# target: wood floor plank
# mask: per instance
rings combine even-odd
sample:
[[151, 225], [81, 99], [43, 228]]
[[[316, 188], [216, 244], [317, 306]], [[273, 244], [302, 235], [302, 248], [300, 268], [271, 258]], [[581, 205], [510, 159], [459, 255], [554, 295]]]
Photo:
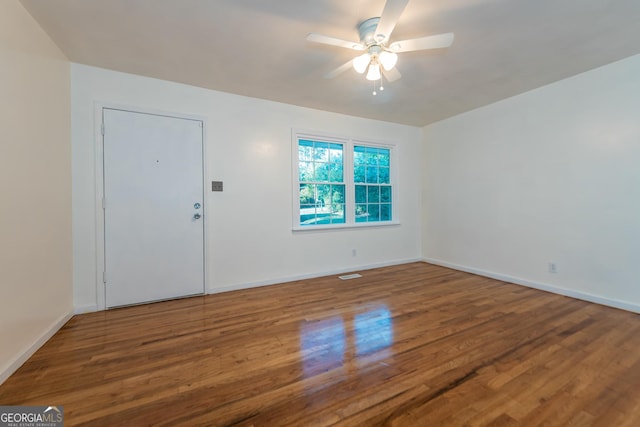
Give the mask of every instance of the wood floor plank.
[[640, 315], [423, 263], [413, 263], [360, 272], [364, 277], [343, 282], [334, 276], [75, 316], [0, 387], [0, 405], [64, 405], [66, 425], [370, 426], [555, 426], [640, 425]]

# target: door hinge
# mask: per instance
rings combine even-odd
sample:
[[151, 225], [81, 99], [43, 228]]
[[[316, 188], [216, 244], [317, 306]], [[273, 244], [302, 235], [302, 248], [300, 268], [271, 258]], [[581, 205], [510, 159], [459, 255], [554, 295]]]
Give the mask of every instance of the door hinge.
[[103, 271], [103, 283], [106, 284], [107, 282], [107, 280], [106, 271]]
[[106, 209], [106, 200], [103, 196], [102, 201], [102, 208], [103, 210]]
[[105, 127], [103, 122], [101, 125], [101, 133], [103, 137], [105, 134]]

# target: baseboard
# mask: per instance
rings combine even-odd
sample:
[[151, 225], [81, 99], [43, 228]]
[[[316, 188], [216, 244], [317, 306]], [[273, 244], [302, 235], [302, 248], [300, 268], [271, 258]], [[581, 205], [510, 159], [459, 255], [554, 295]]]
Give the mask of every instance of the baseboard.
[[26, 349], [5, 367], [4, 367], [0, 373], [0, 385], [5, 381], [16, 371], [43, 345], [58, 331], [62, 328], [65, 324], [73, 315], [71, 311], [63, 315], [52, 324], [50, 326], [33, 344]]
[[78, 306], [74, 307], [74, 314], [81, 314], [94, 312], [98, 311], [98, 305], [94, 304], [92, 305], [88, 305]]
[[478, 275], [523, 286], [545, 291], [586, 301], [637, 313], [640, 313], [640, 305], [618, 300], [560, 287], [552, 285], [511, 276], [493, 272], [430, 258], [422, 258], [424, 262], [441, 266]]
[[409, 259], [404, 259], [381, 263], [371, 264], [366, 265], [309, 274], [283, 277], [277, 279], [253, 282], [239, 284], [220, 287], [208, 289], [207, 294], [213, 294], [227, 292], [285, 283], [294, 281], [311, 279], [315, 278], [354, 272], [369, 270], [377, 268], [423, 261], [421, 258], [413, 258]]

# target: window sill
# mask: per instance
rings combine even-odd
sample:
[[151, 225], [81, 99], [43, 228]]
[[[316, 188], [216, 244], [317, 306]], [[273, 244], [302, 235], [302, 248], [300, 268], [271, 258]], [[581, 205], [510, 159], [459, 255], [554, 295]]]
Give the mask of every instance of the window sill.
[[349, 224], [344, 224], [322, 225], [301, 227], [299, 226], [294, 226], [292, 230], [294, 233], [303, 232], [333, 231], [347, 229], [373, 228], [388, 227], [398, 226], [402, 224], [397, 221], [392, 221], [388, 222], [372, 222]]

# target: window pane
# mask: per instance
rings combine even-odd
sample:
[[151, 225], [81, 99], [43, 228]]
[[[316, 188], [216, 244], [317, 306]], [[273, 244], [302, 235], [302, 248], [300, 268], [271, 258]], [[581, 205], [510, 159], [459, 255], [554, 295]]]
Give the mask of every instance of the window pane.
[[334, 217], [333, 221], [332, 219], [332, 224], [343, 224], [346, 222], [344, 214], [340, 217]]
[[377, 175], [378, 169], [377, 167], [367, 167], [366, 170], [366, 182], [369, 183], [377, 183], [378, 179]]
[[355, 203], [366, 203], [366, 186], [362, 185], [356, 185], [355, 188]]
[[365, 163], [365, 151], [366, 151], [365, 147], [358, 146], [354, 146], [354, 165], [361, 165]]
[[313, 162], [300, 161], [298, 166], [299, 172], [299, 181], [302, 182], [309, 181], [313, 181], [314, 175]]
[[309, 225], [309, 223], [314, 224], [316, 215], [315, 190], [315, 185], [311, 184], [301, 184], [300, 187], [300, 225]]
[[323, 225], [330, 224], [330, 218], [328, 215], [324, 214], [319, 214], [312, 223], [306, 224], [309, 225]]
[[313, 142], [308, 140], [299, 140], [298, 150], [299, 152], [299, 160], [304, 160], [309, 161], [313, 160]]
[[345, 221], [345, 217], [344, 204], [339, 204], [333, 203], [331, 209], [331, 213], [330, 217], [331, 219], [330, 223], [344, 223]]
[[317, 162], [313, 165], [315, 165], [315, 177], [314, 181], [322, 182], [323, 181], [329, 181], [329, 164], [327, 163], [323, 163]]
[[357, 183], [362, 183], [366, 182], [365, 175], [366, 168], [362, 165], [358, 165], [360, 166], [355, 166], [354, 171], [354, 182]]
[[339, 163], [341, 164], [343, 160], [343, 146], [340, 144], [330, 144], [330, 157], [329, 161], [333, 163]]
[[340, 163], [332, 163], [330, 164], [329, 165], [329, 181], [334, 182], [343, 182], [343, 165]]
[[367, 197], [368, 195], [367, 202], [370, 203], [378, 203], [380, 200], [380, 188], [377, 186], [367, 186]]
[[383, 221], [391, 221], [392, 217], [391, 205], [389, 204], [381, 204], [380, 207], [380, 220]]
[[315, 204], [315, 185], [311, 184], [300, 184], [300, 195], [299, 199], [301, 208], [306, 207], [313, 207]]
[[390, 150], [388, 149], [384, 149], [380, 148], [379, 150], [378, 148], [378, 164], [381, 166], [386, 166], [386, 167], [390, 166]]
[[379, 221], [380, 219], [380, 205], [376, 204], [369, 204], [367, 205], [368, 209], [368, 220], [369, 222], [374, 221]]
[[391, 187], [389, 186], [381, 186], [380, 191], [380, 201], [383, 203], [390, 203], [392, 199], [391, 198]]
[[315, 200], [317, 208], [322, 208], [326, 205], [330, 205], [331, 201], [331, 185], [325, 184], [320, 184], [316, 186], [317, 189], [316, 200]]
[[366, 161], [366, 165], [377, 166], [378, 162], [377, 163], [378, 149], [374, 148], [367, 147], [365, 157]]
[[333, 187], [332, 203], [344, 203], [345, 197], [344, 198], [345, 190], [345, 186], [343, 185], [333, 185]]
[[379, 170], [379, 182], [382, 183], [386, 184], [390, 183], [390, 174], [389, 176], [390, 171], [388, 167], [380, 167]]
[[315, 153], [314, 158], [316, 161], [327, 162], [329, 161], [329, 145], [328, 143], [320, 142], [316, 142], [315, 145]]
[[356, 207], [356, 222], [366, 222], [367, 220], [367, 214], [366, 205], [364, 204], [357, 204]]

